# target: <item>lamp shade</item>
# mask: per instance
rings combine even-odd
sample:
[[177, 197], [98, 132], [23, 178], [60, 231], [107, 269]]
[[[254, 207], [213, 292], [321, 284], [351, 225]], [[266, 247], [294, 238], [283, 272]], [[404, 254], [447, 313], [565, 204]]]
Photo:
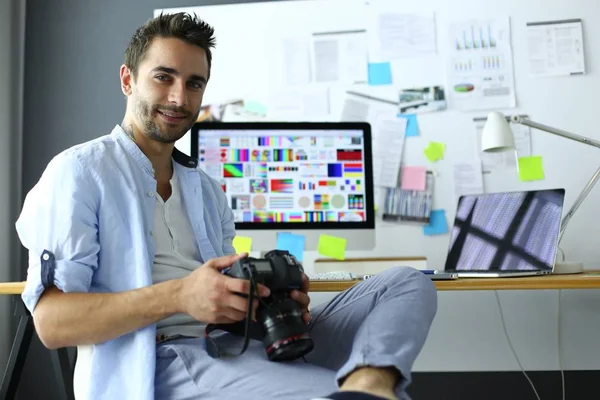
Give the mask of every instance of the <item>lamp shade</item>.
[[495, 111], [488, 114], [487, 120], [482, 133], [481, 146], [482, 144], [482, 151], [487, 152], [492, 152], [514, 151], [515, 147], [514, 139], [512, 131], [504, 115], [499, 112]]

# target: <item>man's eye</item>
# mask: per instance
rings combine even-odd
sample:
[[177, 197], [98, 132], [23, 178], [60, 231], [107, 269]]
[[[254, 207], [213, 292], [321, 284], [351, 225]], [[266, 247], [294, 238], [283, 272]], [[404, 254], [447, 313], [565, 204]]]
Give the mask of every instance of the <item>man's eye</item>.
[[196, 82], [190, 82], [189, 84], [191, 88], [195, 90], [199, 90], [202, 89], [202, 85], [200, 83]]
[[157, 79], [161, 81], [166, 81], [168, 80], [168, 76], [164, 75], [157, 75], [156, 78]]

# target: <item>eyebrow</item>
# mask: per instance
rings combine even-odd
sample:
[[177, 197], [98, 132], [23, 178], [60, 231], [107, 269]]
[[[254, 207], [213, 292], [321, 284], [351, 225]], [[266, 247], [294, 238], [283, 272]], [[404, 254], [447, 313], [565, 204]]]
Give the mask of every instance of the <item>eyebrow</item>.
[[[162, 66], [159, 66], [152, 69], [151, 72], [162, 72], [177, 76], [181, 74], [174, 68]], [[207, 83], [207, 79], [204, 77], [199, 75], [193, 74], [190, 77], [191, 80], [199, 81], [205, 84]]]

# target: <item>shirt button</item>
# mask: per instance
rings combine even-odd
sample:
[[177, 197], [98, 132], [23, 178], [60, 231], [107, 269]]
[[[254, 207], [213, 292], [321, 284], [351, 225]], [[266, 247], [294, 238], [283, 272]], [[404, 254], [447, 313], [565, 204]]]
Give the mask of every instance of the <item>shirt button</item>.
[[148, 196], [151, 197], [155, 196], [154, 195], [154, 193], [152, 192], [148, 192]]
[[42, 257], [45, 261], [49, 260], [50, 257], [49, 256], [46, 252], [45, 255], [44, 253]]

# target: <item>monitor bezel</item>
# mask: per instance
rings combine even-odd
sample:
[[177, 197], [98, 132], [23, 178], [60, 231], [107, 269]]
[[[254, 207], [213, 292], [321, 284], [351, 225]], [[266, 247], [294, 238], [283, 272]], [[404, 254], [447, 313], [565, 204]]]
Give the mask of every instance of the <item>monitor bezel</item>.
[[201, 130], [298, 130], [359, 130], [363, 131], [364, 155], [365, 207], [366, 221], [358, 222], [273, 222], [265, 223], [243, 222], [235, 222], [235, 230], [292, 230], [315, 229], [331, 230], [340, 229], [375, 229], [375, 211], [372, 164], [372, 140], [370, 124], [365, 122], [230, 122], [205, 121], [195, 123], [191, 129], [190, 152], [191, 157], [198, 159], [198, 141]]

